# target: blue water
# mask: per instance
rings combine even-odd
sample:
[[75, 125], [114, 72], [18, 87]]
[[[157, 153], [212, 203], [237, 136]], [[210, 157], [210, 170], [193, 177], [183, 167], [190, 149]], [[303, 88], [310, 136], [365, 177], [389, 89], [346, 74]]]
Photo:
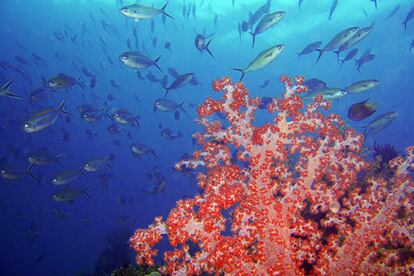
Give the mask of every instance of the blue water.
[[[27, 167], [26, 155], [35, 151], [46, 150], [55, 155], [63, 154], [59, 164], [33, 167], [32, 173], [42, 181], [39, 185], [29, 176], [14, 180], [0, 179], [0, 256], [0, 275], [75, 275], [79, 273], [93, 274], [102, 252], [112, 244], [107, 272], [133, 260], [133, 252], [129, 251], [126, 241], [137, 227], [146, 227], [157, 216], [166, 216], [179, 198], [191, 196], [198, 192], [195, 179], [173, 171], [173, 167], [183, 154], [189, 154], [197, 148], [192, 142], [192, 134], [199, 129], [195, 122], [197, 105], [208, 96], [215, 97], [210, 85], [213, 80], [227, 75], [238, 81], [240, 74], [230, 68], [245, 68], [259, 52], [276, 44], [286, 44], [285, 50], [273, 63], [258, 71], [247, 74], [243, 81], [253, 96], [279, 96], [283, 90], [278, 78], [281, 74], [296, 75], [321, 79], [333, 87], [345, 87], [355, 81], [366, 79], [380, 79], [380, 86], [365, 93], [350, 95], [333, 102], [332, 112], [341, 114], [349, 125], [359, 130], [376, 116], [389, 111], [399, 112], [397, 117], [386, 129], [367, 138], [368, 149], [376, 141], [382, 144], [391, 143], [401, 152], [414, 141], [412, 105], [414, 98], [413, 91], [414, 55], [410, 54], [410, 45], [414, 37], [414, 22], [409, 22], [405, 32], [401, 23], [413, 5], [412, 1], [379, 1], [377, 10], [369, 0], [340, 0], [331, 20], [327, 20], [332, 0], [305, 0], [299, 10], [297, 0], [274, 0], [270, 9], [287, 11], [286, 17], [273, 28], [257, 36], [256, 45], [252, 49], [250, 35], [246, 32], [239, 36], [237, 24], [248, 19], [249, 12], [257, 10], [266, 1], [236, 0], [233, 8], [231, 1], [171, 1], [166, 10], [175, 20], [166, 19], [164, 27], [161, 14], [153, 19], [155, 30], [151, 33], [151, 20], [137, 22], [119, 13], [121, 2], [113, 0], [5, 0], [0, 3], [1, 64], [0, 71], [0, 83], [13, 80], [9, 90], [24, 98], [20, 100], [0, 97], [0, 150], [1, 166]], [[181, 112], [178, 121], [172, 113], [153, 112], [153, 101], [164, 96], [164, 90], [160, 84], [138, 78], [134, 69], [123, 66], [118, 57], [123, 52], [128, 51], [127, 38], [135, 49], [134, 27], [138, 32], [140, 50], [153, 59], [161, 55], [159, 64], [164, 74], [154, 67], [140, 71], [144, 79], [149, 71], [161, 79], [170, 67], [180, 74], [193, 72], [200, 84], [196, 86], [188, 85], [170, 92], [168, 98], [182, 103], [189, 116]], [[357, 71], [352, 60], [341, 68], [332, 52], [326, 53], [316, 65], [317, 52], [299, 58], [295, 55], [308, 44], [320, 40], [324, 46], [335, 34], [351, 26], [368, 27], [375, 21], [374, 29], [365, 40], [356, 45], [360, 54], [369, 48], [377, 57]], [[71, 203], [53, 201], [52, 195], [62, 189], [51, 184], [50, 180], [57, 172], [67, 169], [79, 169], [87, 159], [106, 156], [113, 153], [111, 168], [104, 166], [98, 173], [87, 173], [69, 186], [80, 189], [87, 187], [90, 198], [82, 194]], [[112, 111], [122, 107], [139, 114], [140, 129], [124, 125], [119, 135], [111, 135], [106, 128], [113, 122], [108, 117], [94, 123], [82, 121], [75, 107], [90, 102], [100, 107], [109, 104]], [[23, 121], [30, 114], [46, 107], [56, 107], [64, 100], [72, 117], [60, 116], [54, 125], [36, 133], [25, 133], [20, 128]], [[64, 73], [77, 79], [85, 86], [83, 91], [78, 84], [72, 88], [49, 93], [48, 97], [34, 104], [29, 102], [29, 96], [32, 91], [45, 85], [41, 78], [50, 79], [59, 73]], [[377, 105], [377, 113], [359, 123], [347, 119], [347, 111], [350, 105], [368, 98]], [[194, 46], [195, 35], [205, 29], [207, 34], [213, 34], [210, 46], [214, 59], [205, 52], [201, 54]], [[132, 157], [130, 146], [135, 143], [141, 143], [151, 148], [155, 146], [156, 158], [150, 154], [142, 159]], [[172, 141], [161, 137], [160, 132], [165, 128], [182, 132], [182, 136]], [[183, 18], [183, 6], [188, 7], [190, 2], [196, 6], [196, 17]], [[80, 71], [83, 66], [96, 75], [96, 87], [90, 88], [91, 78]], [[165, 191], [151, 192], [161, 179], [166, 181]], [[397, 13], [388, 20], [383, 20], [398, 4], [402, 4]], [[111, 175], [106, 188], [100, 181], [103, 173]], [[159, 7], [164, 6], [164, 1], [141, 1]], [[148, 173], [159, 167], [159, 176], [150, 178]], [[44, 63], [33, 60], [33, 53], [44, 59]], [[258, 88], [266, 79], [271, 81], [266, 88]], [[58, 218], [54, 210], [65, 213], [65, 218]], [[171, 52], [163, 46], [166, 41], [171, 42]], [[103, 29], [101, 21], [110, 26], [108, 33]], [[25, 65], [16, 56], [22, 57], [29, 62]], [[119, 84], [119, 89], [110, 84], [112, 80]], [[62, 42], [54, 33], [63, 34]], [[158, 40], [156, 46], [151, 45], [154, 37]], [[173, 79], [169, 74], [168, 85]], [[104, 49], [101, 39], [107, 44]], [[115, 99], [109, 102], [108, 95]]]

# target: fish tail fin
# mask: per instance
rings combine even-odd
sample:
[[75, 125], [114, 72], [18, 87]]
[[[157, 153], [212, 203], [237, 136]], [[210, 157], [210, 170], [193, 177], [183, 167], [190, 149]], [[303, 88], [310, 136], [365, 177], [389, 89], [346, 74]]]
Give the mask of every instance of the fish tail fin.
[[205, 48], [206, 50], [213, 59], [215, 59], [215, 58], [210, 49], [209, 50], [209, 46], [212, 40], [210, 39], [207, 43]]
[[400, 24], [404, 26], [404, 31], [406, 31], [407, 26], [407, 22], [405, 21]]
[[249, 32], [252, 36], [252, 48], [254, 48], [256, 38], [256, 34], [253, 32]]
[[6, 97], [18, 100], [24, 99], [23, 98], [15, 94], [8, 91], [7, 90], [5, 95]]
[[41, 182], [30, 170], [28, 173], [31, 178], [35, 181], [38, 186], [39, 184], [40, 186]]
[[170, 89], [168, 87], [164, 87], [164, 88], [166, 91], [164, 95], [164, 98], [166, 98], [168, 94]]
[[103, 107], [102, 111], [107, 118], [112, 119], [110, 112], [111, 106], [112, 105], [108, 104], [107, 105]]
[[341, 61], [340, 60], [340, 52], [341, 51], [337, 50], [333, 52], [335, 53], [337, 58], [337, 62]]
[[78, 86], [79, 85], [82, 90], [85, 90], [84, 86], [81, 81], [81, 77], [80, 75], [77, 81]]
[[112, 167], [109, 163], [109, 161], [113, 160], [110, 158], [113, 156], [112, 153], [107, 153], [106, 158], [105, 156], [105, 161], [104, 161], [107, 166], [112, 169]]
[[157, 157], [156, 152], [155, 151], [156, 147], [155, 146], [151, 148], [151, 152], [156, 159]]
[[363, 127], [363, 134], [366, 141], [368, 136], [367, 129], [368, 129], [367, 126], [363, 126], [362, 129]]
[[32, 172], [33, 164], [30, 164], [27, 169], [27, 173], [36, 183], [36, 184], [40, 185], [41, 183], [41, 182]]
[[83, 175], [81, 176], [87, 177], [87, 173], [86, 175], [83, 171], [83, 167], [81, 167], [78, 171], [80, 175]]
[[188, 116], [188, 113], [186, 111], [183, 107], [184, 101], [183, 101], [179, 104], [179, 108]]
[[58, 106], [58, 111], [59, 109], [60, 113], [66, 114], [64, 115], [72, 116], [72, 114], [68, 112], [65, 108], [65, 100]]
[[166, 2], [164, 6], [161, 8], [162, 14], [172, 19], [175, 19], [170, 15], [165, 11], [165, 10], [169, 2]]
[[89, 199], [91, 199], [91, 197], [89, 193], [88, 192], [89, 185], [85, 186], [82, 190], [82, 191]]
[[134, 127], [139, 128], [140, 128], [140, 126], [139, 122], [140, 116], [138, 112], [135, 114], [135, 116]]
[[140, 128], [140, 125], [138, 120], [137, 118], [134, 122], [134, 127], [136, 128]]
[[10, 80], [6, 82], [0, 89], [0, 91], [2, 91], [4, 92], [4, 96], [15, 99], [21, 99], [23, 98], [19, 96], [12, 92], [11, 93], [9, 89], [13, 81], [14, 80]]
[[161, 56], [162, 55], [159, 56], [155, 59], [154, 64], [162, 73], [164, 71], [159, 67], [158, 62], [160, 60]]
[[342, 67], [345, 61], [345, 59], [341, 59], [339, 60], [341, 63], [341, 67]]
[[317, 58], [316, 63], [318, 63], [324, 52], [322, 49], [317, 49], [315, 50], [319, 53]]
[[61, 153], [59, 154], [54, 158], [56, 159], [56, 163], [57, 163], [62, 166], [62, 163], [60, 161], [63, 157], [64, 159], [64, 155], [65, 154]]
[[232, 69], [241, 73], [241, 76], [240, 81], [242, 81], [245, 75], [245, 71], [243, 69], [237, 68], [232, 68]]
[[9, 91], [8, 90], [10, 86], [13, 81], [14, 80], [10, 80], [6, 82], [0, 89], [1, 91], [5, 90]]

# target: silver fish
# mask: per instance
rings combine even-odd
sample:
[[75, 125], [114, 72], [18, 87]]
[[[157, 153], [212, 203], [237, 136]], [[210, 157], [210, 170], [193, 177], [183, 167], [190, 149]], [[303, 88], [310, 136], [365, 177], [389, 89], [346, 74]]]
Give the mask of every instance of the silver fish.
[[333, 14], [336, 9], [338, 2], [338, 0], [333, 0], [333, 2], [331, 6], [328, 20], [331, 20]]
[[297, 54], [299, 57], [299, 59], [302, 55], [306, 55], [313, 52], [317, 49], [319, 48], [322, 43], [321, 41], [318, 41], [311, 43], [306, 46], [301, 52]]
[[174, 102], [174, 101], [163, 98], [160, 98], [154, 101], [154, 111], [158, 110], [164, 112], [172, 112], [178, 109], [181, 109], [185, 114], [186, 112], [182, 106], [184, 103], [185, 102], [178, 103]]
[[163, 7], [159, 9], [148, 6], [138, 4], [134, 4], [122, 7], [120, 11], [124, 16], [132, 18], [136, 21], [148, 19], [151, 19], [160, 14], [164, 15], [172, 19], [174, 18], [164, 11], [168, 4], [168, 1]]
[[240, 80], [242, 80], [247, 73], [260, 69], [264, 67], [269, 64], [279, 56], [285, 47], [285, 45], [283, 44], [279, 44], [263, 51], [244, 69], [233, 68], [233, 70], [239, 71], [242, 74]]
[[76, 180], [81, 176], [87, 176], [80, 170], [65, 170], [58, 173], [52, 178], [51, 183], [54, 185], [64, 185], [72, 182]]
[[0, 89], [0, 96], [6, 97], [14, 99], [18, 99], [19, 100], [23, 98], [19, 96], [14, 93], [9, 91], [9, 88], [13, 81], [14, 80], [10, 80], [3, 84], [3, 85]]
[[92, 109], [81, 112], [80, 116], [82, 120], [86, 122], [91, 123], [99, 121], [105, 117], [111, 118], [111, 117], [108, 112], [110, 107], [108, 106], [101, 109]]
[[194, 78], [194, 74], [192, 73], [187, 73], [185, 74], [179, 75], [173, 82], [170, 86], [166, 87], [163, 88], [167, 90], [166, 91], [164, 97], [166, 97], [167, 96], [169, 91], [172, 90], [178, 89], [182, 87], [183, 87], [189, 83], [191, 83]]
[[406, 30], [408, 22], [414, 18], [414, 5], [410, 10], [406, 16], [406, 17], [404, 21], [405, 22], [400, 23], [404, 26], [404, 30]]
[[182, 133], [179, 131], [176, 133], [174, 133], [171, 129], [167, 128], [166, 128], [161, 131], [161, 137], [162, 137], [167, 140], [175, 140], [175, 139], [183, 137]]
[[57, 163], [59, 163], [59, 158], [60, 160], [63, 156], [63, 154], [61, 154], [55, 155], [57, 156], [52, 155], [46, 151], [42, 151], [40, 152], [36, 152], [28, 154], [27, 159], [28, 162], [32, 165], [38, 165], [42, 166], [51, 165]]
[[371, 61], [376, 57], [375, 55], [370, 53], [365, 53], [367, 54], [363, 54], [358, 60], [355, 60], [355, 66], [357, 66], [357, 71], [360, 72], [360, 68], [366, 63], [370, 62]]
[[52, 199], [57, 202], [71, 202], [75, 199], [81, 195], [85, 194], [89, 199], [90, 197], [91, 196], [87, 193], [87, 189], [90, 187], [88, 186], [84, 187], [86, 188], [80, 189], [76, 189], [68, 187], [67, 187], [60, 191], [52, 195]]
[[26, 176], [30, 176], [36, 183], [40, 183], [39, 179], [38, 179], [32, 174], [31, 169], [31, 165], [30, 167], [26, 169], [16, 168], [11, 168], [13, 167], [8, 168], [4, 168], [0, 169], [0, 176], [5, 179], [12, 180], [20, 179], [21, 178]]
[[400, 7], [400, 4], [398, 4], [388, 15], [384, 20], [387, 20], [394, 16], [398, 11]]
[[42, 100], [46, 100], [49, 95], [51, 90], [47, 88], [38, 88], [40, 89], [36, 89], [30, 93], [29, 98], [29, 102], [33, 104], [34, 104]]
[[357, 49], [359, 48], [355, 48], [353, 49], [349, 52], [348, 53], [345, 57], [346, 58], [340, 59], [341, 65], [342, 67], [345, 62], [345, 61], [352, 60], [357, 54], [359, 50]]
[[138, 128], [140, 127], [138, 119], [138, 114], [133, 114], [129, 111], [125, 109], [118, 109], [113, 112], [112, 117], [115, 121], [123, 125], [132, 125]]
[[83, 165], [83, 169], [88, 172], [95, 172], [99, 171], [102, 167], [106, 165], [107, 166], [111, 169], [111, 165], [109, 163], [109, 154], [107, 157], [103, 158], [98, 157], [87, 160]]
[[277, 12], [270, 13], [264, 16], [260, 21], [253, 32], [249, 32], [252, 36], [252, 47], [254, 47], [255, 41], [258, 34], [262, 33], [276, 25], [279, 22], [283, 19], [286, 14], [286, 12], [282, 11], [275, 11]]
[[341, 52], [346, 50], [352, 47], [367, 37], [372, 30], [373, 29], [373, 25], [371, 26], [359, 29], [352, 37], [338, 48], [339, 49], [333, 52], [337, 54], [337, 60], [339, 60], [339, 55]]
[[76, 85], [78, 85], [83, 89], [84, 89], [80, 81], [72, 77], [62, 73], [59, 73], [57, 76], [53, 77], [46, 81], [46, 86], [51, 89], [53, 90], [66, 89], [71, 88]]
[[379, 85], [380, 83], [380, 81], [376, 80], [364, 80], [360, 81], [353, 83], [345, 88], [346, 91], [351, 94], [361, 93], [372, 89]]
[[319, 55], [316, 62], [318, 62], [324, 53], [328, 51], [332, 51], [338, 48], [352, 38], [359, 29], [359, 27], [351, 27], [342, 31], [336, 35], [328, 42], [324, 48], [320, 49], [316, 49], [319, 53]]
[[364, 127], [364, 135], [366, 136], [370, 134], [374, 134], [380, 131], [389, 126], [392, 121], [397, 117], [398, 113], [396, 112], [389, 112], [379, 116], [368, 124], [368, 125]]
[[[209, 48], [210, 42], [211, 44], [211, 39], [209, 39], [211, 36], [206, 36], [201, 34], [197, 34], [195, 40], [195, 45], [198, 50], [202, 53], [203, 51], [207, 51], [212, 58], [214, 58], [214, 56]], [[208, 38], [209, 40], [207, 41]]]
[[156, 66], [162, 73], [162, 70], [157, 63], [161, 57], [162, 56], [158, 56], [155, 60], [153, 60], [139, 52], [135, 51], [130, 51], [132, 52], [125, 52], [120, 55], [119, 58], [122, 63], [127, 66], [136, 69], [146, 69], [152, 66]]
[[141, 159], [142, 159], [142, 156], [145, 155], [152, 154], [156, 159], [155, 147], [150, 148], [142, 144], [136, 143], [138, 144], [133, 144], [131, 147], [131, 152], [134, 158], [135, 157]]
[[23, 123], [22, 130], [26, 132], [31, 133], [37, 132], [46, 128], [54, 124], [59, 116], [60, 114], [70, 115], [72, 115], [65, 110], [65, 102], [62, 102], [58, 107], [54, 108], [47, 108], [42, 110], [31, 116]]
[[324, 101], [325, 100], [332, 100], [341, 98], [347, 95], [349, 93], [345, 90], [340, 88], [322, 87], [324, 88], [321, 88], [312, 93], [306, 95], [301, 99], [306, 100], [312, 99], [314, 100], [318, 95], [322, 95]]

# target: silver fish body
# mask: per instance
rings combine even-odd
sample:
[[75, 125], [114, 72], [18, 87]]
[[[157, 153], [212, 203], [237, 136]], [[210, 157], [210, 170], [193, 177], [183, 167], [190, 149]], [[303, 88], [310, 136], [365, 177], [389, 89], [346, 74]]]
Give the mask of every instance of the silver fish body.
[[255, 58], [246, 68], [242, 69], [239, 69], [235, 68], [233, 69], [242, 73], [240, 81], [244, 78], [245, 74], [262, 68], [269, 64], [277, 58], [282, 52], [286, 45], [282, 44], [278, 44], [259, 53]]
[[162, 71], [158, 64], [157, 63], [161, 57], [161, 56], [158, 57], [154, 60], [137, 51], [129, 51], [131, 52], [126, 52], [122, 53], [119, 57], [120, 61], [125, 65], [131, 68], [140, 70], [141, 69], [146, 69], [152, 66], [158, 67], [157, 68], [161, 71]]
[[134, 4], [122, 7], [120, 11], [123, 15], [127, 17], [132, 18], [136, 21], [151, 19], [160, 14], [162, 14], [168, 17], [172, 18], [169, 14], [165, 12], [165, 8], [167, 7], [168, 3], [168, 2], [160, 9], [152, 7], [139, 4]]
[[372, 89], [379, 85], [380, 83], [380, 81], [376, 80], [364, 80], [360, 81], [353, 83], [345, 88], [346, 91], [351, 94], [361, 93]]
[[72, 115], [66, 111], [65, 108], [65, 102], [62, 102], [58, 107], [54, 108], [47, 108], [42, 110], [31, 116], [23, 123], [22, 130], [26, 132], [31, 133], [37, 132], [46, 128], [54, 124], [58, 118], [61, 114]]

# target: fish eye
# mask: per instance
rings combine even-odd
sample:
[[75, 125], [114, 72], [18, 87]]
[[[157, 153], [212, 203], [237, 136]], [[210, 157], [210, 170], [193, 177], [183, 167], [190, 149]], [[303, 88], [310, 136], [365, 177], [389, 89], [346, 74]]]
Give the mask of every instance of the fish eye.
[[5, 170], [1, 170], [1, 174], [6, 174], [6, 171]]
[[54, 178], [53, 177], [52, 182], [56, 183], [54, 182], [57, 182], [57, 180], [58, 179]]
[[127, 12], [129, 10], [125, 7], [121, 9], [123, 12]]
[[89, 164], [87, 163], [86, 162], [85, 167], [89, 167]]

